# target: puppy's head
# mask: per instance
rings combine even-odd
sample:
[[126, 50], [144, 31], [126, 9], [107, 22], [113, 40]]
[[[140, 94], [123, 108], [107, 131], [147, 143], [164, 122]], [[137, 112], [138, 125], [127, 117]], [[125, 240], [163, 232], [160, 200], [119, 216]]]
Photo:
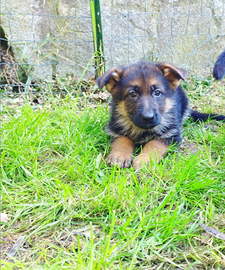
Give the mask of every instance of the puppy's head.
[[180, 79], [185, 80], [187, 76], [186, 71], [175, 67], [167, 63], [156, 64], [149, 62], [139, 62], [125, 67], [114, 67], [97, 79], [98, 86], [101, 88], [105, 85], [107, 90], [111, 93], [112, 97], [122, 116], [133, 123], [137, 127], [144, 129], [150, 129], [160, 124], [162, 116], [172, 107], [171, 98], [179, 85]]

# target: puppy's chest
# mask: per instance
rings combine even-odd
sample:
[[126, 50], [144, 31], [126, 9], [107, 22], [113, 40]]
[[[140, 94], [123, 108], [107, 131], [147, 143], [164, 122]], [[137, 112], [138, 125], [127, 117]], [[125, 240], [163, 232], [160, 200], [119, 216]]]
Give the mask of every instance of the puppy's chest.
[[144, 131], [140, 130], [138, 131], [132, 128], [133, 127], [128, 128], [126, 125], [126, 127], [115, 125], [111, 122], [110, 122], [106, 130], [107, 134], [113, 138], [113, 139], [124, 136], [128, 138], [132, 141], [137, 144], [141, 144], [145, 143], [149, 141], [157, 138], [156, 134], [153, 131], [149, 130]]
[[152, 129], [146, 129], [146, 130], [135, 127], [133, 124], [128, 125], [126, 122], [125, 126], [120, 117], [120, 119], [119, 123], [114, 120], [116, 119], [111, 119], [107, 128], [106, 131], [108, 135], [115, 139], [116, 138], [124, 136], [128, 138], [136, 144], [143, 144], [151, 140], [160, 140], [164, 142], [169, 145], [171, 142], [173, 137], [175, 136], [179, 136], [180, 134], [180, 128], [176, 125], [178, 124], [174, 123], [167, 125], [160, 125]]

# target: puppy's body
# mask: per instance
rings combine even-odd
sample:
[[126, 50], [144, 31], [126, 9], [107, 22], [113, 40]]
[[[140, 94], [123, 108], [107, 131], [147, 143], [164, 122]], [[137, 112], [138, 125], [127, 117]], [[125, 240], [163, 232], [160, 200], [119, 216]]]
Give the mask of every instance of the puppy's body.
[[192, 117], [195, 121], [200, 120], [204, 120], [210, 117], [219, 120], [224, 120], [225, 116], [220, 116], [213, 114], [203, 114], [189, 109], [187, 97], [179, 83], [179, 79], [185, 80], [187, 75], [183, 69], [179, 69], [167, 63], [161, 64], [156, 64], [149, 62], [140, 62], [128, 66], [113, 68], [98, 79], [97, 81], [100, 88], [106, 85], [107, 90], [112, 94], [112, 106], [111, 117], [107, 131], [112, 138], [112, 149], [107, 161], [108, 165], [114, 164], [118, 164], [121, 168], [130, 166], [133, 158], [133, 154], [136, 144], [144, 145], [142, 153], [135, 158], [133, 162], [133, 167], [136, 168], [140, 167], [142, 161], [148, 163], [150, 162], [149, 157], [156, 158], [159, 162], [166, 151], [170, 144], [179, 144], [181, 141], [181, 129], [183, 121], [188, 117]]
[[[177, 88], [177, 92], [170, 96], [165, 103], [168, 102], [166, 110], [160, 114], [161, 120], [159, 124], [148, 128], [145, 123], [139, 122], [139, 127], [135, 125], [130, 117], [126, 111], [124, 102], [123, 104], [112, 101], [111, 118], [107, 129], [107, 133], [114, 138], [125, 136], [137, 144], [142, 144], [147, 142], [150, 140], [157, 139], [163, 141], [166, 145], [170, 145], [172, 143], [181, 142], [181, 126], [184, 119], [189, 117], [190, 112], [188, 108], [188, 101], [181, 87]], [[147, 104], [153, 103], [149, 98], [143, 95], [143, 99], [146, 99]], [[140, 108], [136, 110], [141, 112], [141, 110], [144, 109], [145, 104], [140, 104]], [[161, 108], [162, 111], [164, 108]]]

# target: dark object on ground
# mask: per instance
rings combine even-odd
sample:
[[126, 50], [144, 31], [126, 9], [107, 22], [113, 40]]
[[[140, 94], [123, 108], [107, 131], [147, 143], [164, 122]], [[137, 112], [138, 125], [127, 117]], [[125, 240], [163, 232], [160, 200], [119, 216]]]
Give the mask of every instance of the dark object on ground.
[[221, 80], [224, 77], [225, 73], [225, 51], [223, 51], [219, 56], [216, 62], [213, 70], [213, 74], [214, 78], [219, 79], [217, 80]]

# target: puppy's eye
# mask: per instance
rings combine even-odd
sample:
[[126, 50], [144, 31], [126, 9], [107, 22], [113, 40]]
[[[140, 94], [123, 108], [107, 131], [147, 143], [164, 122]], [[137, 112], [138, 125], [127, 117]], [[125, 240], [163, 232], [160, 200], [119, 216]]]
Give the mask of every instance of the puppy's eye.
[[129, 94], [130, 97], [132, 98], [136, 98], [137, 97], [137, 93], [135, 91], [131, 91]]
[[161, 95], [161, 91], [159, 89], [155, 89], [153, 92], [153, 95], [157, 97], [159, 97]]

